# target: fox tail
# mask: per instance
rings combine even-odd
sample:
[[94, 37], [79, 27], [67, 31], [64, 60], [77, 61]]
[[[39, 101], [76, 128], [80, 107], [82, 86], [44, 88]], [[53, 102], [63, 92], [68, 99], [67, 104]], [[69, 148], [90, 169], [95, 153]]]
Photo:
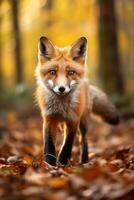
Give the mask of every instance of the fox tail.
[[93, 101], [92, 110], [93, 113], [98, 115], [102, 117], [104, 120], [105, 121], [109, 123], [109, 124], [116, 125], [119, 123], [119, 113], [118, 113], [116, 108], [110, 100], [109, 100], [107, 95], [102, 91], [96, 87], [91, 85], [89, 86], [90, 88], [90, 94], [92, 98]]

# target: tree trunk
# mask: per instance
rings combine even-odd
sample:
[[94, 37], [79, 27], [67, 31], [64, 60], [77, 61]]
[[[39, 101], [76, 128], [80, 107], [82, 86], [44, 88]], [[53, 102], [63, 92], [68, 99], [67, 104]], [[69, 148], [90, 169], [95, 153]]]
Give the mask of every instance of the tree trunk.
[[51, 10], [52, 8], [53, 1], [51, 0], [47, 0], [45, 7], [47, 10]]
[[98, 0], [99, 12], [99, 51], [100, 57], [99, 70], [99, 75], [101, 79], [104, 89], [109, 93], [123, 93], [124, 91], [124, 77], [123, 77], [121, 65], [119, 57], [119, 53], [117, 35], [117, 25], [115, 9], [115, 1], [113, 0]]
[[[3, 87], [3, 82], [2, 77], [3, 79], [2, 72], [2, 36], [1, 31], [2, 19], [2, 15], [0, 12], [0, 91]], [[0, 1], [0, 9], [1, 7], [2, 1]]]
[[11, 7], [12, 13], [12, 21], [13, 31], [15, 43], [15, 53], [14, 51], [15, 55], [16, 69], [16, 83], [21, 83], [23, 80], [23, 75], [21, 53], [21, 40], [20, 35], [19, 18], [19, 6], [20, 0], [10, 0]]
[[51, 27], [52, 23], [51, 11], [53, 6], [53, 0], [47, 0], [45, 7], [44, 6], [45, 9], [48, 13], [48, 18], [46, 22], [45, 23], [46, 28], [49, 27], [47, 28]]

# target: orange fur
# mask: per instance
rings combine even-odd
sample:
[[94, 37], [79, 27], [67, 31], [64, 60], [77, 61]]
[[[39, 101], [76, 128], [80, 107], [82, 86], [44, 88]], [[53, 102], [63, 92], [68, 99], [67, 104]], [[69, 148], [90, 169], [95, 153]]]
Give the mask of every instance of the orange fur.
[[[38, 57], [39, 61], [36, 70], [36, 76], [38, 84], [37, 89], [37, 99], [42, 115], [44, 123], [43, 129], [48, 128], [51, 136], [48, 141], [53, 145], [55, 142], [58, 124], [61, 122], [65, 122], [67, 126], [67, 132], [71, 135], [73, 131], [75, 135], [75, 133], [80, 126], [82, 132], [83, 147], [83, 151], [88, 151], [84, 149], [87, 148], [85, 133], [88, 132], [89, 123], [88, 123], [91, 112], [98, 113], [105, 119], [108, 121], [115, 118], [116, 114], [116, 111], [113, 105], [108, 100], [106, 95], [102, 91], [90, 86], [87, 77], [87, 65], [86, 61], [87, 45], [87, 40], [83, 37], [78, 40], [73, 44], [67, 47], [63, 48], [59, 48], [53, 45], [50, 40], [45, 37], [41, 37], [39, 44], [39, 52]], [[60, 154], [65, 154], [66, 144], [63, 144]], [[85, 158], [83, 153], [82, 163], [83, 162], [87, 161], [87, 155]], [[64, 139], [65, 143], [67, 143], [67, 134], [65, 134]], [[61, 161], [65, 160], [63, 155], [61, 157]], [[64, 92], [61, 92], [61, 87]], [[107, 112], [105, 113], [105, 107]], [[48, 133], [48, 129], [46, 132]]]

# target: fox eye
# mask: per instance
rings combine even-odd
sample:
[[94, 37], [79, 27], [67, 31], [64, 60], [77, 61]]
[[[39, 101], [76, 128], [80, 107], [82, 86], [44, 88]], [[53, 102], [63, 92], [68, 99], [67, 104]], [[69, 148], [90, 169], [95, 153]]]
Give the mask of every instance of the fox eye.
[[56, 70], [51, 70], [48, 72], [52, 75], [56, 75]]
[[75, 74], [76, 72], [72, 70], [71, 70], [69, 71], [68, 72], [69, 77], [70, 76]]

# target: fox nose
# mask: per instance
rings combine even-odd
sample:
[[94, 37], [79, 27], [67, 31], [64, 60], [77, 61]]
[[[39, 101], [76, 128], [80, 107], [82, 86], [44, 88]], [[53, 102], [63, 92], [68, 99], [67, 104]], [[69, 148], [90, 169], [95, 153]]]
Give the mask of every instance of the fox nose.
[[60, 86], [59, 88], [59, 92], [63, 93], [65, 91], [65, 87], [64, 86]]

